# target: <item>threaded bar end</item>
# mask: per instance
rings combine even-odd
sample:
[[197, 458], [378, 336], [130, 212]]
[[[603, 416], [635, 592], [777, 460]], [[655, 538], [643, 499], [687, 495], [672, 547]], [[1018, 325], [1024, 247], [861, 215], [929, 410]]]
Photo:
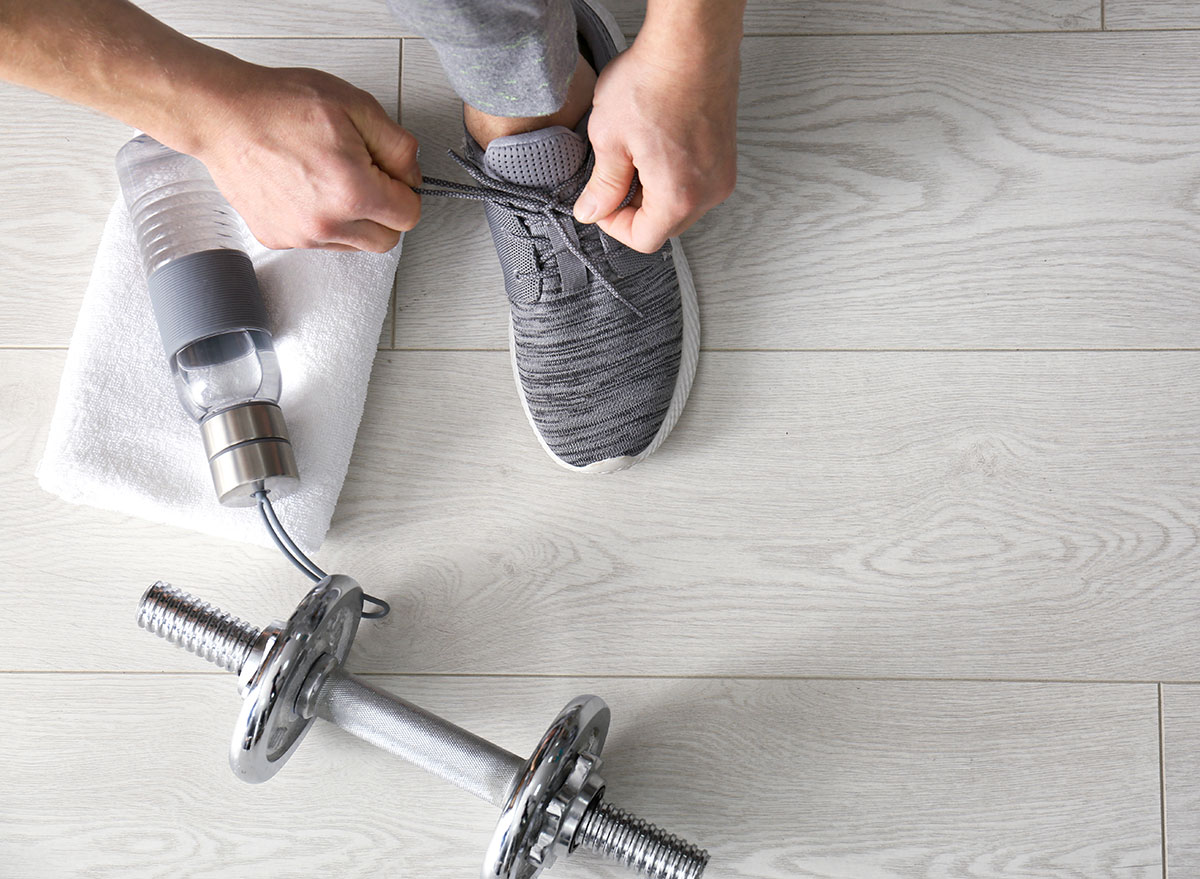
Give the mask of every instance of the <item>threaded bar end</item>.
[[168, 584], [160, 581], [149, 588], [140, 600], [137, 616], [137, 624], [148, 631], [235, 674], [239, 674], [252, 646], [260, 633], [258, 629], [208, 603]]
[[708, 862], [708, 853], [678, 837], [662, 831], [658, 827], [604, 801], [600, 801], [583, 819], [577, 837], [577, 844], [610, 859], [614, 860], [652, 879], [699, 879]]

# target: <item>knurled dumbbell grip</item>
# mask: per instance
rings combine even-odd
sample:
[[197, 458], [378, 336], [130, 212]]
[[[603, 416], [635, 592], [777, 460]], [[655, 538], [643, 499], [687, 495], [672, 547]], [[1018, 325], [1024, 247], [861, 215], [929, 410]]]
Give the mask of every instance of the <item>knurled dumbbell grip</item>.
[[341, 669], [334, 669], [327, 677], [316, 698], [316, 714], [350, 733], [451, 783], [500, 808], [504, 807], [517, 776], [524, 768], [525, 760], [413, 704], [375, 688], [360, 678]]

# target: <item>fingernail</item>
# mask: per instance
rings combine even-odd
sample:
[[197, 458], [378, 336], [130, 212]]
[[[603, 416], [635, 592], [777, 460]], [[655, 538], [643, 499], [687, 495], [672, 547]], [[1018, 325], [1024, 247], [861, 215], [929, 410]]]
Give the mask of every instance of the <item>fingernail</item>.
[[576, 220], [582, 223], [591, 223], [596, 219], [597, 207], [596, 200], [591, 195], [584, 193], [576, 202], [574, 206], [574, 215]]

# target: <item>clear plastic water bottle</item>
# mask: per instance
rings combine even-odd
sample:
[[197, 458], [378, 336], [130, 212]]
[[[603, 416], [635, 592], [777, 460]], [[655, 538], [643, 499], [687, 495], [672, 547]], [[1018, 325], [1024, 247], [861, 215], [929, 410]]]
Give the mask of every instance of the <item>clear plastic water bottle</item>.
[[199, 423], [218, 498], [229, 505], [253, 505], [255, 491], [268, 490], [278, 497], [298, 484], [297, 468], [279, 402], [281, 375], [253, 266], [246, 252], [239, 219], [214, 184], [203, 164], [144, 135], [130, 141], [117, 153], [118, 174], [146, 274], [152, 307], [179, 396], [186, 411]]

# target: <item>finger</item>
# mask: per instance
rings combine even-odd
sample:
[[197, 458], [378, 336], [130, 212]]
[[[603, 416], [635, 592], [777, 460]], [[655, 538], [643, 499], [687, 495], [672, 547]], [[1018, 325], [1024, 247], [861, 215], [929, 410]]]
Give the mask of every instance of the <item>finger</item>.
[[583, 223], [592, 223], [615, 212], [627, 196], [632, 185], [635, 169], [631, 158], [627, 153], [608, 150], [596, 151], [595, 164], [588, 182], [573, 206], [576, 221]]
[[321, 247], [328, 245], [347, 245], [349, 249], [383, 253], [392, 249], [400, 241], [401, 232], [370, 220], [358, 220], [345, 223], [330, 241], [322, 242]]
[[631, 230], [633, 218], [638, 213], [639, 207], [632, 205], [628, 205], [607, 216], [596, 221], [596, 225], [606, 234], [627, 246], [632, 247], [632, 237]]
[[640, 206], [628, 205], [596, 223], [604, 232], [627, 246], [644, 253], [653, 253], [662, 247], [668, 238], [678, 234], [693, 222], [690, 216], [681, 219], [675, 213], [660, 211], [652, 193], [645, 196]]
[[417, 160], [418, 144], [415, 136], [388, 117], [381, 107], [377, 104], [366, 112], [358, 114], [354, 121], [375, 164], [394, 179], [402, 181], [411, 188], [420, 187], [422, 180]]
[[596, 222], [604, 232], [632, 249], [649, 254], [659, 250], [670, 236], [669, 231], [662, 223], [647, 215], [646, 209], [627, 206], [609, 217]]
[[370, 200], [366, 203], [362, 218], [374, 221], [389, 228], [401, 231], [411, 230], [419, 220], [421, 215], [421, 197], [407, 185], [391, 177], [381, 170], [374, 167], [371, 181], [368, 185], [372, 193]]
[[252, 227], [251, 232], [255, 239], [264, 247], [270, 250], [280, 251], [293, 249], [293, 245], [285, 243], [273, 233], [264, 235], [259, 235]]
[[669, 238], [679, 233], [689, 223], [670, 217], [661, 217], [643, 207], [632, 219], [630, 226], [631, 248], [646, 253], [653, 253], [661, 248]]

